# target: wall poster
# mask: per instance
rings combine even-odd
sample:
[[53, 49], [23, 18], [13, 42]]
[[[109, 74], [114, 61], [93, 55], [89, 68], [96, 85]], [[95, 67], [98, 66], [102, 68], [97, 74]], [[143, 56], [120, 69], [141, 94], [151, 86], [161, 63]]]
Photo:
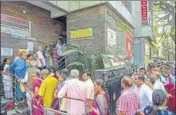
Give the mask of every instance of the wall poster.
[[7, 48], [1, 47], [1, 56], [13, 56], [13, 49], [11, 48]]
[[110, 46], [115, 46], [116, 44], [116, 32], [108, 28], [107, 31], [107, 45]]

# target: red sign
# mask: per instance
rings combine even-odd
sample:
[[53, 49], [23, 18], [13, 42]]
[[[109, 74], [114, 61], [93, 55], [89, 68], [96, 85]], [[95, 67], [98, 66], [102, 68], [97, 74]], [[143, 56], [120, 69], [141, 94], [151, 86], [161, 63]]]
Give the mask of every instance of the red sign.
[[146, 0], [141, 0], [141, 14], [142, 24], [144, 24], [148, 23], [148, 1]]
[[126, 58], [131, 59], [132, 57], [133, 49], [133, 45], [132, 36], [133, 38], [132, 34], [127, 32], [126, 35]]

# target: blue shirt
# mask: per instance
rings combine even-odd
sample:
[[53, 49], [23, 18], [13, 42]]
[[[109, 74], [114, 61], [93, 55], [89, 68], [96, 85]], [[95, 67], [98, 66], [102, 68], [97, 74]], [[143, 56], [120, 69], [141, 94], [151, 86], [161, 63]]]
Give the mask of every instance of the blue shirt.
[[27, 70], [29, 67], [24, 59], [20, 58], [18, 59], [11, 64], [9, 68], [9, 72], [16, 75], [17, 78], [23, 79], [25, 75]]

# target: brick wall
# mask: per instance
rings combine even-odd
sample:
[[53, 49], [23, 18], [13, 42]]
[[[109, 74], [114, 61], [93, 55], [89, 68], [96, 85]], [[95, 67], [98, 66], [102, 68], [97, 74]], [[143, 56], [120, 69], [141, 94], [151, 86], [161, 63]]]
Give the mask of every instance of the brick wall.
[[[105, 51], [105, 15], [104, 6], [102, 5], [100, 6], [89, 8], [75, 12], [72, 13], [67, 15], [67, 32], [68, 42], [79, 45], [81, 48], [81, 49], [85, 55], [84, 54], [84, 58], [86, 62], [86, 58], [90, 58], [91, 55], [99, 53], [104, 53]], [[70, 40], [70, 32], [74, 30], [77, 30], [82, 29], [85, 28], [92, 28], [93, 30], [93, 37], [90, 37], [94, 39], [86, 39], [74, 40]]]
[[[67, 34], [69, 42], [77, 44], [83, 47], [84, 47], [86, 54], [90, 56], [90, 55], [95, 54], [99, 52], [104, 52], [104, 47], [103, 49], [104, 44], [103, 42], [105, 38], [104, 36], [105, 32], [105, 19], [104, 10], [104, 6], [97, 6], [99, 7], [95, 7], [88, 9], [87, 9], [73, 13], [67, 15]], [[74, 40], [70, 41], [70, 32], [73, 30], [77, 30], [82, 29], [84, 28], [93, 28], [93, 39], [86, 39]]]
[[[1, 4], [1, 12], [2, 14], [6, 14], [12, 16], [26, 20], [31, 21], [31, 37], [36, 38], [35, 45], [36, 48], [37, 44], [50, 44], [48, 43], [56, 39], [57, 38], [52, 35], [61, 33], [64, 27], [64, 24], [61, 23], [50, 17], [50, 12], [46, 10], [33, 5], [24, 1], [18, 2], [16, 1], [12, 2], [8, 2], [2, 1]], [[23, 40], [15, 39], [11, 38], [10, 34], [2, 33], [1, 34], [1, 47], [12, 47], [14, 50], [15, 51], [19, 49], [20, 48], [27, 48], [27, 41], [29, 40]], [[26, 12], [26, 14], [23, 13], [23, 10], [27, 11]]]

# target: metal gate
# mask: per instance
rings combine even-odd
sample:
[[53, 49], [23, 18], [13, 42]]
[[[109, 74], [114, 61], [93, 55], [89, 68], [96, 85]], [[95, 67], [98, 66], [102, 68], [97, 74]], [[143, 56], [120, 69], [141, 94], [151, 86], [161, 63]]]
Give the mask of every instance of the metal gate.
[[105, 82], [105, 87], [109, 95], [110, 99], [110, 115], [116, 115], [116, 104], [117, 100], [121, 94], [121, 80], [123, 76], [127, 75], [131, 76], [133, 73], [137, 72], [138, 66], [136, 65], [131, 65], [131, 66], [132, 67], [128, 68], [123, 67], [125, 68], [111, 69], [97, 70], [95, 74], [95, 79], [103, 79]]

